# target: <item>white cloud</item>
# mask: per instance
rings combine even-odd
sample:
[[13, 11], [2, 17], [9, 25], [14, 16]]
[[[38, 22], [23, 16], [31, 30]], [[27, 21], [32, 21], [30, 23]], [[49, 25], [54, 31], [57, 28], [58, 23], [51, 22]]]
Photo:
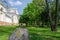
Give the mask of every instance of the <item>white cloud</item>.
[[18, 1], [12, 2], [14, 1], [9, 1], [10, 5], [13, 6], [18, 6], [22, 4], [22, 2]]
[[15, 5], [21, 5], [22, 3], [23, 2], [17, 1], [16, 0]]

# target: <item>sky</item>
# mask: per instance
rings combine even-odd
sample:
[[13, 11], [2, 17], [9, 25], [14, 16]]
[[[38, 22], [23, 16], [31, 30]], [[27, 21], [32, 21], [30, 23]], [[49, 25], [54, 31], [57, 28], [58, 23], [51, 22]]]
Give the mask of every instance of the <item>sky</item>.
[[32, 2], [32, 0], [4, 0], [6, 1], [8, 6], [14, 8], [16, 8], [18, 10], [19, 14], [22, 14], [23, 13], [23, 9], [28, 5], [26, 4]]

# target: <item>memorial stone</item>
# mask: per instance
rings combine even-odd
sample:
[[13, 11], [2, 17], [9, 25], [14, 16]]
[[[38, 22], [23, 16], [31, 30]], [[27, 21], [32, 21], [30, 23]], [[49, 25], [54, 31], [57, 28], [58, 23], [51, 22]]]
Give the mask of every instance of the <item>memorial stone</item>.
[[14, 31], [12, 31], [14, 32], [10, 35], [9, 40], [29, 40], [29, 36], [28, 31], [26, 28], [18, 28]]

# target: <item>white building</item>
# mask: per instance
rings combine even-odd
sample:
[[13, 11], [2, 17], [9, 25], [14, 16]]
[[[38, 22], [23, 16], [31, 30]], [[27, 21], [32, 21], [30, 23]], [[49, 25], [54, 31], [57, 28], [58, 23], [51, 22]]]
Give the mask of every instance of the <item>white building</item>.
[[16, 25], [18, 25], [18, 13], [17, 9], [12, 8], [8, 8], [8, 11], [0, 1], [0, 25], [13, 25], [11, 24]]
[[17, 23], [18, 25], [18, 13], [17, 9], [13, 8], [10, 8], [8, 9], [9, 13], [8, 11], [8, 16], [10, 16], [12, 20], [10, 21], [14, 24], [16, 24]]

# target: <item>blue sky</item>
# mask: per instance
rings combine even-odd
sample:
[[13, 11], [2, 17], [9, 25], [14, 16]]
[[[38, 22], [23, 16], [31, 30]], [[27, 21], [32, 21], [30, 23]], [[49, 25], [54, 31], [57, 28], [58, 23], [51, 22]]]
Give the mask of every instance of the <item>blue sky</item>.
[[7, 2], [9, 7], [17, 8], [17, 9], [20, 15], [21, 14], [23, 13], [23, 9], [28, 5], [26, 4], [32, 2], [32, 0], [6, 0], [6, 2]]

